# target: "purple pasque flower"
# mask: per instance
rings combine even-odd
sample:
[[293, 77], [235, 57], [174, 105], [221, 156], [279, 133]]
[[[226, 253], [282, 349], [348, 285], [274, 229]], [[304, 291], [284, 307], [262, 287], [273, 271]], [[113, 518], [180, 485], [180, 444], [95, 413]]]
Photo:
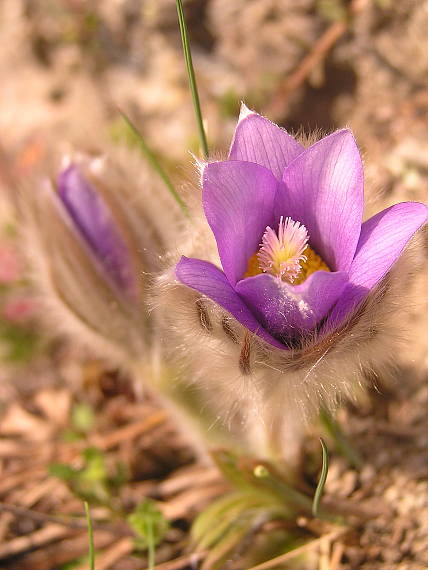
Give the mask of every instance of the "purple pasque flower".
[[137, 295], [137, 286], [136, 271], [129, 248], [111, 209], [101, 193], [82, 172], [81, 168], [75, 164], [71, 164], [58, 175], [57, 187], [60, 202], [69, 220], [111, 284], [127, 297], [136, 299]]
[[228, 160], [206, 164], [202, 171], [203, 204], [205, 215], [215, 237], [223, 270], [208, 261], [182, 257], [175, 270], [179, 281], [205, 295], [229, 312], [245, 327], [272, 345], [282, 349], [297, 345], [302, 336], [311, 332], [326, 334], [340, 327], [386, 276], [415, 232], [428, 220], [428, 209], [424, 204], [413, 202], [399, 203], [382, 211], [363, 223], [363, 165], [353, 134], [347, 129], [336, 131], [306, 148], [286, 132], [265, 118], [244, 107], [233, 138]]

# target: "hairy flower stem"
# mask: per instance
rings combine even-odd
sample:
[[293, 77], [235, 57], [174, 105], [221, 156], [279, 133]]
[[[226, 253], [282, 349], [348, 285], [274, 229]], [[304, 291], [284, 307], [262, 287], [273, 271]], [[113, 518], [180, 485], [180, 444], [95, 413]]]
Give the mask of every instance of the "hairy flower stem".
[[159, 361], [147, 365], [147, 361], [136, 362], [132, 367], [133, 376], [140, 384], [144, 385], [145, 392], [161, 404], [173, 419], [175, 427], [183, 436], [184, 440], [190, 444], [198, 458], [205, 463], [211, 463], [209, 450], [221, 446], [226, 446], [230, 449], [237, 450], [237, 442], [229, 432], [219, 423], [215, 413], [203, 398], [202, 394], [195, 386], [191, 386], [181, 379], [177, 370]]
[[259, 450], [259, 456], [264, 458], [272, 463], [291, 484], [297, 483], [301, 479], [302, 459], [302, 442], [305, 431], [301, 421], [296, 417], [290, 416], [285, 426], [282, 414], [278, 414], [262, 418], [256, 415], [250, 423], [252, 427], [252, 436], [256, 441], [256, 445], [252, 447]]

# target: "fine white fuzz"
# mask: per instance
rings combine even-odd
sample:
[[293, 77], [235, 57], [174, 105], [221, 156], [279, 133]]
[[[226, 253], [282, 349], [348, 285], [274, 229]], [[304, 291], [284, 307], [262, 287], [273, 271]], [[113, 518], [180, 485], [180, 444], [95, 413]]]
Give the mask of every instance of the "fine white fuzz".
[[[132, 302], [108, 281], [97, 257], [88, 247], [72, 220], [58, 204], [58, 196], [50, 183], [34, 180], [31, 187], [23, 188], [20, 197], [24, 215], [23, 244], [32, 273], [33, 280], [39, 292], [47, 323], [76, 339], [102, 357], [116, 364], [126, 365], [147, 355], [155, 337], [153, 319], [149, 314], [146, 301], [153, 281], [153, 273], [159, 271], [168, 247], [180, 232], [180, 213], [177, 205], [167, 192], [156, 174], [148, 171], [138, 154], [127, 149], [114, 149], [110, 159], [75, 155], [70, 158], [91, 182], [111, 211], [124, 239], [134, 264], [134, 277], [138, 295]], [[52, 172], [52, 177], [56, 178], [58, 172]]]
[[[343, 398], [355, 399], [366, 384], [385, 374], [393, 363], [401, 333], [397, 325], [406, 306], [402, 299], [408, 294], [410, 264], [408, 249], [383, 281], [369, 296], [360, 308], [337, 330], [320, 339], [315, 332], [304, 335], [299, 346], [288, 350], [277, 349], [251, 333], [222, 308], [211, 300], [177, 281], [173, 267], [165, 271], [159, 280], [156, 292], [156, 305], [162, 316], [164, 343], [171, 359], [179, 363], [182, 369], [181, 375], [204, 390], [209, 405], [216, 411], [219, 420], [234, 433], [247, 451], [258, 456], [281, 455], [289, 460], [295, 458], [301, 437], [309, 422], [318, 412], [321, 403], [332, 410]], [[191, 231], [193, 238], [179, 249], [183, 255], [207, 260], [220, 265], [211, 232], [202, 218], [193, 222]]]

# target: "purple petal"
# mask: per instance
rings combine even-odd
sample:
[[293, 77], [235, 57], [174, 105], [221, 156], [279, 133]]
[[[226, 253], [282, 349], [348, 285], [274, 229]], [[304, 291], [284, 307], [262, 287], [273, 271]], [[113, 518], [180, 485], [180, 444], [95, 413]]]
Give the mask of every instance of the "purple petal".
[[110, 279], [121, 289], [132, 295], [136, 294], [135, 274], [130, 254], [125, 242], [109, 209], [93, 185], [83, 177], [80, 171], [75, 165], [71, 165], [60, 174], [58, 180], [58, 193], [67, 212], [82, 236], [102, 265]]
[[246, 161], [256, 163], [269, 169], [275, 175], [278, 180], [281, 180], [285, 167], [300, 154], [304, 151], [304, 147], [283, 129], [279, 127], [267, 119], [255, 113], [250, 111], [243, 105], [241, 109], [241, 114], [240, 119], [237, 125], [229, 154], [229, 159]]
[[359, 237], [363, 210], [363, 168], [361, 158], [353, 136], [349, 130], [340, 130], [326, 137], [313, 145], [291, 163], [284, 173], [286, 192], [278, 194], [275, 212], [277, 218], [281, 215], [288, 216], [304, 224], [309, 231], [309, 243], [333, 271], [349, 271], [356, 249]]
[[324, 271], [317, 271], [308, 277], [302, 284], [294, 286], [283, 282], [269, 274], [262, 274], [242, 280], [236, 285], [236, 290], [266, 329], [273, 334], [280, 335], [284, 341], [295, 338], [303, 331], [312, 330], [327, 313], [340, 296], [347, 282], [347, 275], [343, 272], [332, 273]]
[[246, 272], [249, 258], [258, 250], [263, 233], [268, 225], [273, 222], [273, 207], [275, 195], [279, 184], [270, 171], [259, 165], [252, 163], [237, 161], [227, 161], [207, 164], [203, 172], [203, 203], [206, 217], [215, 236], [219, 253], [225, 274], [233, 286]]
[[191, 288], [205, 295], [221, 306], [232, 315], [245, 327], [256, 334], [267, 342], [278, 348], [287, 348], [267, 332], [256, 319], [249, 309], [231, 286], [223, 272], [215, 266], [209, 262], [197, 259], [189, 258], [183, 256], [176, 267], [176, 275], [179, 281]]
[[360, 304], [371, 290], [384, 278], [398, 258], [416, 231], [428, 221], [428, 208], [423, 204], [415, 202], [403, 202], [390, 207], [380, 212], [365, 222], [362, 226], [361, 234], [355, 257], [350, 270], [349, 277], [350, 282], [344, 293], [332, 312], [329, 326], [336, 326]]

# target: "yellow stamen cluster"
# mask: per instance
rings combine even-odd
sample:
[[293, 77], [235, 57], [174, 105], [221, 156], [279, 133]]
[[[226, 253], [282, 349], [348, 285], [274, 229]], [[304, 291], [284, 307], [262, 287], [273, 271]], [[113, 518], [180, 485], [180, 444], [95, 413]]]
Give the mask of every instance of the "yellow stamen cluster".
[[249, 259], [246, 273], [244, 274], [244, 278], [251, 277], [263, 273], [259, 266], [258, 252], [256, 252]]
[[320, 256], [308, 245], [304, 251], [304, 255], [306, 256], [306, 260], [300, 261], [301, 271], [297, 277], [293, 280], [293, 285], [299, 284], [306, 280], [307, 277], [316, 271], [321, 270], [326, 271], [330, 271], [330, 269]]
[[[292, 282], [293, 286], [304, 282], [309, 275], [319, 270], [330, 271], [330, 269], [320, 256], [309, 246], [306, 247], [303, 253], [306, 258], [299, 262], [301, 270]], [[250, 258], [248, 263], [247, 270], [244, 276], [245, 278], [257, 275], [263, 273], [259, 265], [258, 252], [255, 252]]]

